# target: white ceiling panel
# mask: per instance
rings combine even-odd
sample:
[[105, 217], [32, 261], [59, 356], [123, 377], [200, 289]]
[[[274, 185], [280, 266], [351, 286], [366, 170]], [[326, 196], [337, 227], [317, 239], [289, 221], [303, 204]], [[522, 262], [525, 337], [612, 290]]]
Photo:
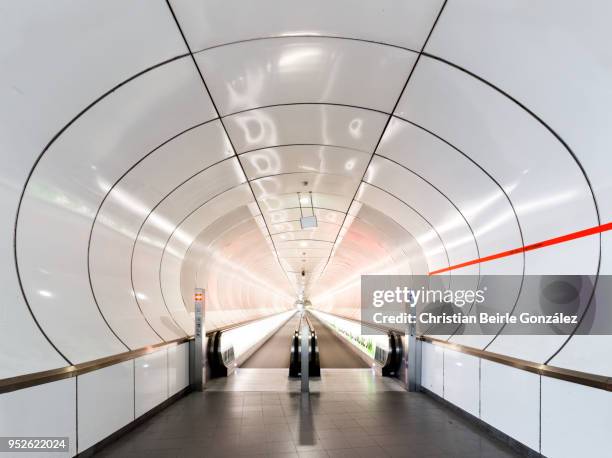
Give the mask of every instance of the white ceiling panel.
[[[434, 227], [445, 244], [451, 264], [457, 264], [466, 260], [480, 258], [475, 239], [466, 221], [454, 206], [445, 197], [423, 180], [396, 164], [384, 158], [375, 157], [371, 164], [366, 175], [365, 181], [385, 190], [411, 205], [417, 211]], [[464, 274], [479, 274], [478, 265], [469, 268]]]
[[300, 195], [300, 201], [304, 208], [312, 206], [308, 196], [312, 193], [312, 204], [316, 206], [321, 206], [318, 197], [321, 194], [331, 194], [352, 197], [357, 189], [361, 176], [352, 176], [325, 174], [303, 173], [290, 173], [256, 179], [251, 182], [254, 192], [258, 199], [265, 199], [279, 195], [288, 194]]
[[273, 211], [264, 213], [264, 216], [268, 225], [278, 224], [287, 221], [294, 221], [298, 220], [301, 216], [300, 208], [285, 208], [287, 209]]
[[331, 247], [332, 242], [326, 241], [320, 241], [311, 239], [293, 240], [281, 240], [276, 240], [276, 245], [279, 251], [284, 250], [298, 250], [302, 249], [325, 250], [328, 252]]
[[[162, 146], [142, 161], [123, 178], [108, 195], [101, 209], [92, 232], [90, 247], [91, 280], [98, 304], [114, 331], [132, 348], [140, 348], [159, 341], [140, 311], [132, 288], [131, 275], [131, 255], [135, 236], [150, 211], [175, 187], [203, 169], [233, 154], [220, 123], [216, 120], [189, 131]], [[170, 168], [166, 167], [170, 163], [174, 165]]]
[[[94, 300], [86, 267], [90, 231], [97, 208], [114, 183], [132, 166], [155, 148], [186, 129], [213, 118], [212, 104], [204, 92], [189, 60], [184, 58], [147, 72], [116, 90], [90, 108], [55, 141], [36, 165], [25, 192], [19, 218], [17, 246], [23, 284], [31, 306], [39, 322], [58, 347], [76, 363], [107, 356], [125, 349], [105, 322]], [[40, 289], [49, 292], [47, 296], [39, 294]], [[49, 237], [53, 237], [54, 243], [48, 244]], [[46, 224], [39, 224], [42, 216]]]
[[449, 2], [427, 46], [427, 51], [456, 63], [491, 82], [517, 99], [538, 115], [568, 143], [583, 165], [597, 194], [603, 221], [612, 219], [612, 185], [608, 172], [612, 167], [612, 155], [608, 153], [612, 147], [612, 122], [609, 112], [612, 101], [612, 93], [609, 89], [612, 49], [609, 45], [612, 2], [606, 1], [542, 0], [526, 8], [481, 0], [466, 0], [459, 2]]
[[240, 158], [249, 180], [265, 176], [286, 173], [312, 173], [316, 172], [321, 173], [361, 177], [369, 160], [370, 155], [361, 151], [345, 148], [329, 146], [305, 145], [290, 146], [264, 149], [242, 154]]
[[250, 41], [216, 48], [196, 54], [196, 59], [221, 114], [226, 115], [265, 106], [290, 103], [325, 103], [351, 105], [388, 112], [392, 110], [416, 59], [416, 53], [385, 45], [332, 38], [306, 37], [289, 37], [281, 39]]
[[372, 153], [388, 117], [382, 113], [349, 107], [326, 105], [291, 105], [257, 109], [224, 118], [224, 122], [238, 153], [274, 146], [297, 144], [310, 144], [340, 146]]
[[182, 25], [192, 48], [197, 50], [241, 40], [265, 37], [301, 35], [323, 35], [349, 37], [382, 42], [417, 50], [421, 48], [442, 4], [442, 0], [421, 1], [417, 0], [406, 0], [399, 2], [392, 0], [380, 0], [374, 3], [349, 0], [337, 0], [333, 2], [322, 0], [313, 0], [308, 2], [267, 0], [254, 1], [248, 0], [240, 0], [233, 2], [230, 8], [223, 0], [210, 0], [205, 2], [198, 0], [172, 0], [171, 3]]
[[[431, 134], [395, 117], [391, 121], [378, 149], [377, 153], [401, 164], [413, 173], [418, 175], [445, 194], [458, 208], [472, 228], [479, 246], [482, 257], [521, 246], [522, 242], [519, 225], [510, 202], [499, 185], [482, 170], [462, 154]], [[522, 256], [509, 258], [503, 263], [486, 263], [482, 265], [482, 274], [521, 274], [523, 266]]]
[[[578, 165], [563, 145], [530, 114], [503, 95], [466, 73], [429, 58], [422, 58], [419, 63], [397, 109], [399, 115], [432, 131], [453, 144], [479, 164], [500, 182], [512, 201], [521, 223], [526, 245], [598, 225], [592, 197], [585, 179]], [[553, 250], [541, 250], [526, 267], [528, 273], [543, 274], [551, 271], [584, 274], [595, 272], [598, 262], [599, 243], [596, 237], [585, 241], [591, 245], [586, 251], [583, 246], [562, 245]]]

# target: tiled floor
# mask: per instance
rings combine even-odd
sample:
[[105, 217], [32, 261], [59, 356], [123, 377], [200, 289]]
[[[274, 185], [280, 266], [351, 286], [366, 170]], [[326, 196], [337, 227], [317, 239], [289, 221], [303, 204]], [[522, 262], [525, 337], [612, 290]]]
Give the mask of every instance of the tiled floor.
[[[215, 379], [207, 383], [207, 391], [253, 391], [264, 392], [268, 391], [275, 392], [300, 392], [300, 379], [288, 379], [288, 369], [245, 369], [241, 368], [229, 377]], [[402, 387], [393, 379], [376, 376], [370, 369], [321, 369], [321, 377], [310, 379], [310, 392], [362, 392], [385, 391], [403, 391]]]
[[[229, 457], [244, 456], [289, 457], [494, 457], [517, 456], [514, 452], [461, 417], [424, 394], [401, 391], [363, 390], [371, 385], [357, 383], [358, 390], [351, 392], [325, 391], [307, 394], [280, 392], [205, 391], [201, 393], [191, 393], [102, 451], [99, 456], [132, 458], [139, 457]], [[345, 390], [350, 391], [352, 385], [345, 384]], [[344, 374], [344, 383], [349, 375]]]

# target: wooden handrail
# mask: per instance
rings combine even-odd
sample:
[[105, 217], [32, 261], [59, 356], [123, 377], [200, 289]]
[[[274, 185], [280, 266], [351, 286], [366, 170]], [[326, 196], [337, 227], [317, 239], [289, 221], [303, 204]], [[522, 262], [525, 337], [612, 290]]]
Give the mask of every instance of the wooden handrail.
[[163, 348], [168, 347], [173, 347], [189, 341], [194, 337], [185, 337], [157, 344], [126, 352], [75, 365], [39, 372], [17, 376], [0, 380], [0, 394], [47, 383], [64, 379], [78, 376], [116, 364], [134, 359], [144, 355], [158, 351]]
[[462, 353], [536, 374], [608, 391], [612, 391], [612, 377], [608, 377], [594, 374], [537, 363], [504, 355], [449, 342], [427, 336], [418, 336], [419, 340], [438, 346]]

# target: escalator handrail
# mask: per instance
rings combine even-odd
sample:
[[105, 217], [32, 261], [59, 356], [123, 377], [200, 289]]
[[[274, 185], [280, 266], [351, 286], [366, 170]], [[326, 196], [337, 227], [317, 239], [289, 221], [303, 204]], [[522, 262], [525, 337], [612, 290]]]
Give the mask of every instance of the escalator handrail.
[[206, 337], [209, 337], [216, 332], [226, 332], [237, 328], [242, 327], [257, 321], [272, 317], [273, 316], [281, 314], [287, 312], [285, 311], [281, 312], [277, 312], [251, 319], [217, 328], [212, 329], [206, 332]]
[[361, 324], [362, 326], [366, 326], [386, 333], [391, 332], [401, 335], [405, 335], [405, 332], [394, 328], [382, 326], [377, 324], [372, 323], [345, 316], [332, 313], [325, 311], [326, 312], [320, 311], [322, 313], [346, 320]]

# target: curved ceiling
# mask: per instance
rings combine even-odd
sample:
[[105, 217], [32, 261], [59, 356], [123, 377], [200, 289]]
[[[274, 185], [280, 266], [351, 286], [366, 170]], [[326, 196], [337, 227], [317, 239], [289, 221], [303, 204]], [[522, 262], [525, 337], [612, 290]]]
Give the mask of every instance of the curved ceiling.
[[[0, 239], [1, 284], [7, 305], [0, 344], [23, 341], [22, 349], [2, 357], [0, 378], [86, 361], [192, 334], [190, 293], [196, 285], [209, 289], [207, 325], [213, 328], [283, 310], [303, 291], [317, 307], [348, 315], [358, 312], [358, 277], [364, 273], [427, 273], [605, 223], [612, 219], [610, 138], [609, 29], [602, 11], [612, 7], [600, 0], [591, 16], [576, 2], [548, 0], [528, 7], [475, 0], [449, 1], [312, 2], [242, 1], [230, 8], [222, 1], [179, 0], [146, 4], [117, 0], [85, 5], [73, 0], [6, 5], [2, 16], [0, 94], [2, 172]], [[446, 274], [609, 274], [610, 238], [604, 233], [557, 246], [456, 269]], [[504, 334], [481, 339], [449, 335], [450, 340], [529, 360], [604, 374], [612, 369], [607, 359], [582, 357], [589, 336], [545, 336], [533, 341]], [[520, 287], [504, 307], [511, 313], [518, 300]], [[315, 216], [315, 227], [303, 227], [301, 218]]]

